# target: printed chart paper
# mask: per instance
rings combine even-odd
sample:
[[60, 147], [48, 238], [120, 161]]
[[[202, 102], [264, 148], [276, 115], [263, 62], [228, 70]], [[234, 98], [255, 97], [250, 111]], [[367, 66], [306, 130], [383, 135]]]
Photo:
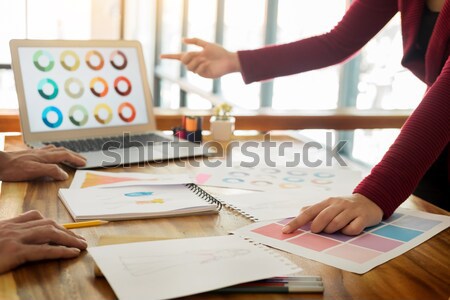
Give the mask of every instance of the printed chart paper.
[[120, 172], [120, 173], [93, 171], [89, 171], [77, 170], [71, 184], [70, 188], [90, 188], [94, 187], [98, 188], [111, 187], [120, 187], [142, 185], [173, 185], [184, 184], [194, 182], [190, 175], [186, 174], [154, 174], [131, 172]]
[[229, 167], [222, 166], [214, 168], [202, 167], [195, 169], [196, 175], [196, 184], [200, 185], [241, 189], [257, 191], [261, 191], [300, 190], [306, 188], [314, 188], [340, 194], [347, 194], [351, 193], [361, 179], [361, 173], [355, 170], [335, 168], [304, 168], [272, 167], [263, 167], [247, 168], [239, 166]]
[[97, 247], [87, 249], [90, 253], [120, 300], [151, 299], [166, 299], [180, 297], [205, 292], [245, 282], [290, 274], [301, 271], [299, 268], [286, 259], [275, 254], [265, 247], [260, 245], [255, 245], [248, 241], [235, 236], [217, 236], [211, 237], [145, 242]]
[[309, 223], [291, 234], [283, 234], [280, 229], [292, 219], [285, 219], [274, 222], [260, 222], [239, 229], [233, 232], [237, 235], [249, 238], [257, 242], [332, 266], [348, 271], [361, 274], [406, 252], [424, 242], [450, 226], [450, 217], [405, 209], [398, 209], [390, 218], [373, 227], [366, 228], [363, 233], [357, 236], [348, 236], [340, 233], [330, 234], [323, 233], [317, 234], [310, 233]]
[[71, 215], [76, 220], [89, 220], [93, 219], [114, 220], [120, 220], [155, 217], [168, 216], [185, 215], [199, 213], [217, 213], [217, 205], [209, 202], [199, 196], [185, 185], [173, 185], [169, 188], [166, 186], [140, 186], [100, 189], [93, 188], [89, 189], [59, 189], [59, 196]]

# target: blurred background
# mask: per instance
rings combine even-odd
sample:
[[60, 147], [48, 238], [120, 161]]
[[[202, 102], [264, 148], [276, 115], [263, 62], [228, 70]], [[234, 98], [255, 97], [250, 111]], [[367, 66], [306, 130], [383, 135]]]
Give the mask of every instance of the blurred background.
[[[414, 109], [420, 101], [426, 86], [400, 65], [402, 54], [400, 19], [398, 15], [350, 61], [340, 65], [296, 75], [280, 78], [262, 83], [244, 84], [240, 74], [232, 74], [216, 80], [205, 79], [186, 71], [177, 61], [159, 60], [159, 54], [189, 50], [181, 42], [182, 37], [197, 37], [224, 45], [229, 50], [252, 49], [275, 43], [284, 43], [327, 32], [339, 21], [350, 4], [348, 0], [106, 0], [0, 0], [0, 109], [16, 109], [17, 103], [9, 47], [9, 39], [126, 39], [139, 40], [142, 44], [155, 106], [170, 108], [210, 109], [216, 99], [232, 103], [236, 110], [257, 110], [261, 108], [272, 108], [278, 110], [326, 110], [349, 107], [365, 110], [372, 109]], [[398, 134], [399, 129], [381, 129], [377, 130], [357, 130], [339, 134], [349, 140], [348, 155], [368, 165], [376, 164]], [[308, 130], [301, 133], [315, 138], [324, 131]]]

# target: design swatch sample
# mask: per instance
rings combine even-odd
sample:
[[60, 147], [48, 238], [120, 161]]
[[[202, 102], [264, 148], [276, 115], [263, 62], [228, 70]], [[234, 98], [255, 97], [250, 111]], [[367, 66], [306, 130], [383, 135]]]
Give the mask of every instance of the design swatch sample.
[[348, 271], [361, 274], [410, 250], [450, 226], [450, 217], [405, 209], [398, 209], [391, 219], [386, 220], [375, 226], [368, 228], [361, 234], [357, 236], [347, 236], [340, 233], [329, 234], [323, 233], [315, 234], [311, 232], [308, 224], [290, 234], [283, 234], [280, 229], [293, 218], [274, 221], [260, 222], [238, 229], [234, 233], [241, 236], [249, 238], [257, 242], [326, 264]]

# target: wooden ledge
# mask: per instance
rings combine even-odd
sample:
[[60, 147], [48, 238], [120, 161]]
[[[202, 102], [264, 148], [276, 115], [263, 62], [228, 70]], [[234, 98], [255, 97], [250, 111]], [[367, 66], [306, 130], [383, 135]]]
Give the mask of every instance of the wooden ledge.
[[[363, 110], [349, 109], [327, 110], [319, 110], [311, 111], [301, 110], [279, 111], [271, 109], [262, 109], [255, 111], [236, 112], [234, 115], [236, 118], [236, 129], [241, 130], [257, 130], [261, 131], [278, 130], [321, 129], [351, 130], [360, 129], [395, 128], [401, 128], [411, 113], [411, 110]], [[212, 112], [208, 110], [196, 111], [184, 109], [173, 110], [161, 109], [155, 109], [158, 129], [163, 130], [169, 130], [174, 127], [180, 125], [182, 115], [193, 115], [204, 116], [203, 126], [204, 130], [209, 128], [209, 117]]]
[[[394, 128], [401, 128], [407, 119], [411, 112], [410, 110], [365, 110], [349, 109], [327, 110], [299, 110], [281, 111], [270, 109], [261, 109], [254, 111], [249, 111], [235, 112], [237, 130], [256, 130], [260, 131], [279, 130], [322, 129], [350, 130], [361, 129]], [[154, 109], [158, 130], [171, 130], [172, 128], [180, 125], [182, 115], [191, 115], [204, 116], [203, 126], [204, 130], [209, 128], [209, 118], [211, 115], [211, 110], [197, 110], [179, 109], [175, 110], [169, 109], [156, 108]], [[0, 109], [0, 132], [20, 132], [20, 124], [17, 110], [12, 110]]]

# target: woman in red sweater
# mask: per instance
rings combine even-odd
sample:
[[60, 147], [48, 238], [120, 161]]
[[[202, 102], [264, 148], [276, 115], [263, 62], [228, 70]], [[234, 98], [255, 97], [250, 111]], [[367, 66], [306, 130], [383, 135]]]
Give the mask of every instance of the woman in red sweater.
[[305, 209], [292, 221], [282, 231], [288, 233], [312, 220], [311, 231], [316, 232], [324, 231], [328, 233], [340, 230], [346, 234], [353, 235], [358, 234], [366, 227], [371, 226], [390, 216], [397, 207], [413, 193], [418, 196], [449, 210], [450, 162], [449, 158], [450, 120], [450, 0], [354, 0], [342, 20], [328, 33], [287, 44], [267, 47], [255, 50], [230, 52], [219, 46], [197, 39], [184, 39], [185, 44], [192, 44], [202, 47], [202, 51], [162, 55], [161, 58], [178, 59], [191, 71], [207, 78], [216, 78], [232, 72], [241, 72], [245, 83], [269, 79], [325, 67], [342, 62], [358, 51], [374, 36], [378, 33], [399, 10], [401, 14], [404, 55], [401, 63], [426, 84], [428, 88], [421, 102], [404, 125], [398, 137], [380, 162], [373, 168], [371, 172], [355, 189], [351, 196], [333, 197]]

